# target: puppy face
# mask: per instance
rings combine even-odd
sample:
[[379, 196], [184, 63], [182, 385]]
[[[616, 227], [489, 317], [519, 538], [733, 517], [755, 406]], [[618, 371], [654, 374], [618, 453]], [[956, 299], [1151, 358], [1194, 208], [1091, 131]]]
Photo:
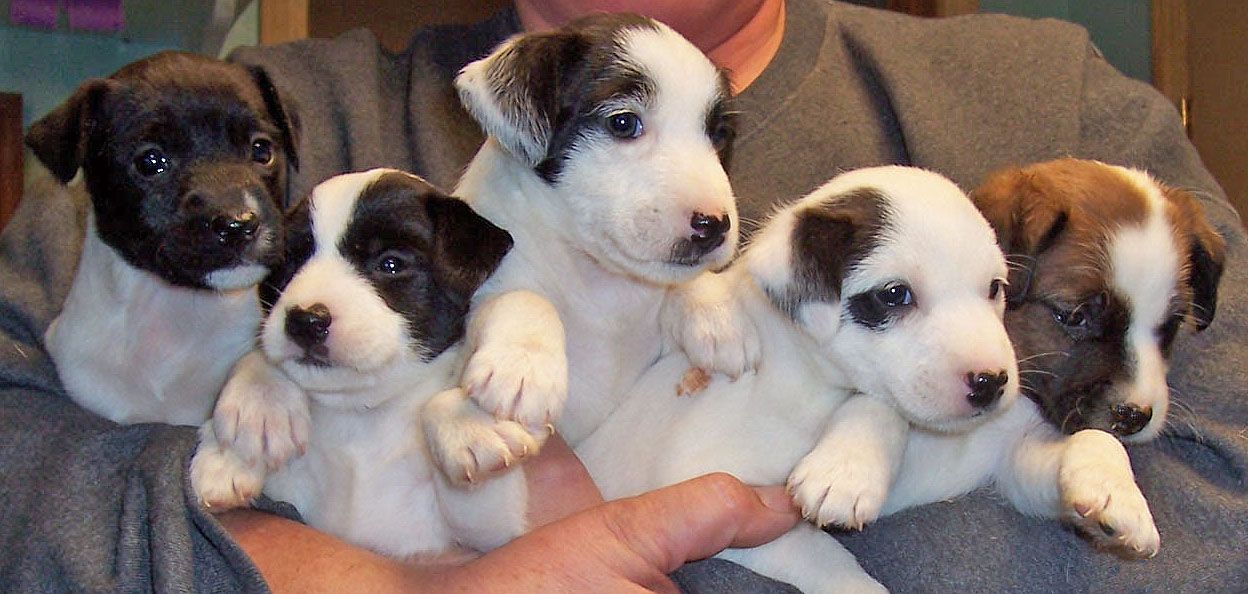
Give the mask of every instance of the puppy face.
[[131, 64], [108, 78], [85, 82], [70, 99], [31, 127], [26, 144], [65, 183], [82, 168], [100, 238], [134, 266], [153, 273], [176, 285], [224, 290], [252, 286], [263, 278], [280, 253], [280, 203], [284, 198], [288, 163], [294, 164], [297, 127], [291, 107], [283, 102], [264, 74], [196, 55], [168, 52]]
[[996, 230], [1011, 262], [1007, 327], [1020, 357], [1025, 393], [1039, 404], [1049, 421], [1068, 434], [1086, 428], [1101, 429], [1133, 441], [1149, 440], [1162, 429], [1168, 408], [1165, 360], [1182, 321], [1189, 319], [1201, 330], [1213, 319], [1225, 248], [1223, 241], [1204, 220], [1197, 201], [1187, 193], [1161, 185], [1142, 172], [1095, 162], [1068, 159], [995, 173], [971, 195]]
[[576, 245], [610, 269], [658, 282], [684, 281], [703, 269], [725, 265], [735, 251], [738, 229], [735, 201], [723, 165], [731, 146], [733, 131], [726, 78], [690, 43], [662, 23], [634, 15], [597, 15], [576, 21], [553, 33], [520, 36], [507, 41], [486, 58], [466, 66], [456, 80], [462, 101], [488, 134], [550, 186], [559, 203], [550, 206], [567, 218], [566, 228]]
[[1019, 390], [1015, 357], [1002, 323], [1007, 267], [989, 226], [957, 186], [935, 173], [900, 166], [856, 170], [838, 177], [779, 214], [763, 230], [746, 252], [746, 264], [760, 286], [850, 377], [860, 391], [888, 399], [910, 422], [935, 430], [964, 429], [985, 413], [1012, 402]]
[[281, 290], [262, 328], [262, 346], [267, 357], [308, 390], [343, 392], [369, 389], [392, 368], [429, 361], [461, 338], [470, 296], [492, 272], [512, 245], [510, 235], [481, 218], [461, 201], [442, 194], [416, 176], [393, 170], [381, 169], [338, 176], [319, 184], [308, 197], [287, 216], [290, 237], [287, 259], [263, 287], [262, 298], [271, 290]]

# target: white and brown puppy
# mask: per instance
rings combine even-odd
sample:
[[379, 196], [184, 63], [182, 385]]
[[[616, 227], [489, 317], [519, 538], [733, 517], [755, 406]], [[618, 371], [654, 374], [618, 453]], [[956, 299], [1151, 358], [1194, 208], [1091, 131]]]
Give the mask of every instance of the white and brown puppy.
[[1154, 437], [1162, 428], [1168, 403], [1165, 358], [1183, 319], [1191, 318], [1198, 330], [1212, 321], [1225, 244], [1205, 221], [1193, 196], [1159, 183], [1144, 172], [1090, 161], [1067, 159], [996, 172], [971, 196], [993, 226], [1011, 261], [1005, 324], [1019, 355], [1024, 399], [1010, 410], [969, 431], [958, 433], [911, 432], [897, 479], [881, 512], [889, 513], [915, 505], [952, 497], [992, 483], [1023, 513], [1066, 520], [1100, 546], [1128, 557], [1154, 556], [1161, 540], [1144, 497], [1136, 484], [1127, 454], [1118, 438], [1137, 440]]
[[[458, 350], [470, 297], [511, 247], [510, 235], [476, 215], [464, 202], [442, 195], [418, 177], [393, 170], [382, 169], [333, 177], [320, 185], [289, 217], [290, 242], [286, 261], [274, 276], [274, 288], [282, 290], [262, 328], [262, 351], [243, 360], [222, 395], [214, 420], [201, 428], [201, 444], [190, 469], [195, 493], [215, 511], [241, 505], [260, 493], [294, 504], [310, 525], [395, 558], [438, 553], [455, 544], [485, 551], [523, 533], [526, 501], [522, 473], [509, 473], [471, 491], [450, 488], [434, 466], [421, 429], [424, 415], [440, 416], [439, 426], [453, 425], [458, 435], [480, 432], [497, 442], [494, 450], [456, 451], [489, 466], [504, 465], [511, 453], [538, 447], [522, 426], [483, 415], [465, 416], [456, 408], [467, 401], [457, 387], [462, 362]], [[243, 444], [254, 439], [285, 439], [285, 444]], [[282, 466], [274, 446], [286, 455], [305, 450]], [[271, 448], [264, 457], [255, 456], [257, 447]]]
[[[688, 287], [698, 274], [725, 265], [734, 254], [739, 232], [735, 201], [722, 163], [733, 137], [727, 80], [698, 49], [667, 26], [644, 17], [617, 14], [586, 17], [554, 32], [517, 36], [463, 69], [455, 81], [463, 103], [488, 134], [487, 140], [466, 171], [456, 192], [487, 218], [512, 232], [516, 246], [477, 296], [468, 330], [469, 359], [463, 385], [483, 410], [538, 428], [554, 422], [570, 444], [584, 438], [614, 407], [642, 371], [659, 356], [666, 337], [690, 350], [696, 364], [738, 376], [758, 359], [756, 338], [737, 335], [716, 277], [705, 275], [706, 286]], [[450, 474], [466, 477], [479, 469], [447, 468]], [[699, 312], [698, 323], [688, 323], [685, 310]]]
[[1198, 331], [1210, 325], [1215, 313], [1218, 281], [1223, 267], [1225, 244], [1204, 218], [1196, 199], [1186, 192], [1160, 184], [1144, 172], [1085, 160], [1066, 159], [994, 173], [971, 196], [995, 228], [1001, 243], [1013, 263], [1008, 293], [1007, 327], [1029, 375], [1025, 392], [1039, 405], [1046, 419], [1067, 435], [1083, 429], [1101, 429], [1129, 442], [1152, 440], [1164, 427], [1169, 401], [1165, 361], [1182, 322], [1190, 319]]
[[[882, 167], [847, 172], [775, 215], [751, 243], [740, 260], [725, 272], [746, 314], [759, 331], [765, 360], [756, 372], [732, 381], [716, 375], [696, 398], [675, 398], [672, 393], [691, 363], [682, 353], [667, 355], [646, 372], [617, 410], [576, 450], [607, 498], [625, 497], [712, 471], [727, 471], [752, 484], [781, 484], [795, 477], [796, 495], [819, 500], [808, 511], [812, 518], [834, 513], [853, 518], [857, 506], [880, 508], [893, 477], [909, 425], [946, 430], [965, 427], [1000, 414], [1018, 395], [1015, 358], [1002, 323], [1006, 262], [987, 223], [956, 185], [935, 173], [905, 167]], [[808, 592], [882, 591], [835, 539], [806, 522], [775, 541], [753, 549], [725, 551], [722, 556]], [[898, 419], [879, 433], [840, 423], [848, 408], [869, 419]], [[847, 497], [862, 484], [870, 487], [869, 500]]]
[[287, 165], [294, 165], [296, 125], [293, 112], [263, 73], [192, 54], [165, 52], [129, 65], [109, 77], [86, 82], [64, 103], [31, 127], [25, 142], [62, 183], [69, 183], [81, 171], [81, 181], [70, 186], [90, 196], [86, 235], [77, 273], [61, 313], [44, 337], [68, 393], [85, 408], [121, 423], [160, 421], [195, 425], [205, 421], [233, 363], [252, 346], [261, 314], [255, 288], [281, 254], [280, 214], [286, 190]]

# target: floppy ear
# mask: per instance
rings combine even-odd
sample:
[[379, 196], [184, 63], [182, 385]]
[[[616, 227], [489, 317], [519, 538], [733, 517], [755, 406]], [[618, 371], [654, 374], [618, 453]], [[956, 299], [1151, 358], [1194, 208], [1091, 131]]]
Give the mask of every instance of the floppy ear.
[[1069, 214], [1064, 204], [1049, 197], [1038, 174], [1031, 173], [1015, 168], [995, 172], [982, 184], [970, 193], [970, 198], [994, 230], [999, 245], [1006, 256], [1009, 268], [1006, 291], [1007, 308], [1019, 307], [1029, 293], [1038, 257], [1052, 246], [1067, 225]]
[[1188, 283], [1192, 290], [1191, 316], [1197, 330], [1204, 330], [1210, 325], [1216, 312], [1218, 286], [1225, 264], [1226, 242], [1208, 222], [1198, 201], [1191, 193], [1175, 188], [1166, 188], [1165, 194], [1184, 214], [1187, 221], [1189, 249]]
[[780, 283], [759, 276], [773, 276], [769, 271], [752, 269], [756, 278], [777, 307], [794, 317], [800, 304], [813, 301], [834, 302], [839, 300], [844, 279], [855, 263], [863, 258], [871, 248], [884, 223], [885, 198], [873, 189], [859, 188], [825, 199], [820, 203], [796, 211], [791, 229], [787, 235], [768, 237], [768, 245], [761, 248], [771, 253], [759, 264], [767, 268], [766, 260], [788, 267], [788, 276]]
[[576, 86], [579, 74], [576, 68], [589, 46], [588, 40], [580, 35], [568, 33], [549, 33], [513, 37], [496, 48], [491, 54], [464, 67], [454, 81], [462, 103], [487, 134], [494, 137], [511, 153], [532, 167], [545, 157], [556, 118], [560, 109], [560, 89]]
[[287, 97], [283, 96], [263, 69], [257, 66], [251, 66], [247, 68], [254, 83], [260, 91], [269, 115], [279, 128], [282, 144], [290, 166], [297, 170], [300, 166], [297, 152], [300, 136], [300, 126], [297, 109], [292, 101]]
[[467, 301], [494, 271], [513, 244], [513, 239], [508, 232], [494, 225], [474, 211], [464, 201], [434, 192], [425, 195], [425, 208], [432, 225], [433, 264], [438, 278], [450, 289]]
[[89, 138], [96, 124], [101, 99], [113, 83], [104, 79], [91, 79], [80, 85], [69, 98], [31, 126], [25, 138], [25, 143], [42, 163], [63, 183], [67, 183], [75, 176], [85, 157]]

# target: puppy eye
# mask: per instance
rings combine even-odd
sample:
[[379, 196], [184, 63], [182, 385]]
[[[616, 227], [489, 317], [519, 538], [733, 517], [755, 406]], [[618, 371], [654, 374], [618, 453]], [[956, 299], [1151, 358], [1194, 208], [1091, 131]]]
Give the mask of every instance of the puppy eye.
[[412, 259], [409, 255], [396, 250], [388, 250], [380, 255], [375, 261], [373, 266], [373, 270], [381, 275], [394, 277], [404, 275], [411, 270], [413, 263]]
[[633, 112], [625, 111], [620, 111], [608, 115], [605, 122], [605, 126], [607, 130], [612, 136], [622, 139], [634, 139], [640, 136], [643, 130], [643, 125], [639, 116]]
[[146, 177], [152, 177], [163, 173], [169, 169], [171, 165], [170, 161], [163, 152], [159, 148], [151, 147], [139, 153], [134, 160], [134, 165], [137, 171], [142, 175]]
[[883, 288], [876, 291], [873, 295], [876, 300], [882, 305], [889, 308], [895, 308], [912, 305], [914, 300], [912, 292], [907, 285], [900, 283], [894, 283], [888, 285]]
[[1069, 310], [1054, 308], [1053, 313], [1054, 319], [1060, 324], [1071, 330], [1079, 330], [1086, 329], [1090, 321], [1088, 317], [1079, 309]]
[[996, 300], [1001, 293], [1003, 289], [1008, 283], [1003, 279], [998, 278], [992, 280], [990, 284], [989, 295], [989, 300]]
[[717, 151], [722, 151], [732, 142], [735, 136], [735, 129], [731, 123], [725, 118], [719, 118], [713, 125], [710, 130], [710, 137], [713, 147]]
[[256, 163], [267, 166], [273, 164], [275, 157], [272, 141], [263, 137], [256, 137], [251, 144], [251, 159]]

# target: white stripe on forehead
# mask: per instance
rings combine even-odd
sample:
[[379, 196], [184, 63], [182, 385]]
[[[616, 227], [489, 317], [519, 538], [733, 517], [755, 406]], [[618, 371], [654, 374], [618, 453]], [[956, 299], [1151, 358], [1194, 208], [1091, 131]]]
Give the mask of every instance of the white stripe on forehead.
[[623, 58], [652, 80], [665, 105], [683, 105], [691, 108], [702, 109], [708, 107], [718, 95], [708, 93], [718, 89], [720, 82], [718, 70], [702, 52], [683, 37], [665, 24], [655, 21], [655, 27], [632, 27], [622, 30], [618, 35], [618, 42], [623, 52]]
[[1147, 216], [1142, 224], [1125, 225], [1111, 230], [1107, 249], [1111, 271], [1110, 281], [1117, 294], [1129, 302], [1132, 312], [1132, 333], [1149, 333], [1166, 319], [1181, 271], [1180, 251], [1165, 215], [1166, 200], [1156, 182], [1145, 172], [1115, 166], [1115, 169], [1147, 199]]
[[345, 232], [352, 218], [356, 203], [362, 191], [371, 183], [383, 174], [397, 170], [378, 168], [367, 171], [340, 175], [329, 179], [316, 186], [312, 192], [311, 217], [312, 229], [317, 253], [323, 247], [335, 247]]

